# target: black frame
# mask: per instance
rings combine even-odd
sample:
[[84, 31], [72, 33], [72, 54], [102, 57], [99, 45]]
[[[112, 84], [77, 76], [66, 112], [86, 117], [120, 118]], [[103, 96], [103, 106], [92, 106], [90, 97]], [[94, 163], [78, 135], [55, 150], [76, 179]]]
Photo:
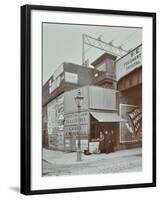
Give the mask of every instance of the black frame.
[[[58, 193], [73, 192], [90, 191], [97, 190], [120, 189], [134, 188], [147, 187], [156, 187], [156, 13], [127, 11], [95, 9], [85, 8], [60, 7], [37, 5], [25, 5], [21, 7], [21, 190], [20, 188], [22, 194], [30, 195], [33, 194], [41, 194]], [[31, 95], [31, 57], [30, 53], [31, 43], [31, 11], [33, 10], [59, 11], [71, 12], [103, 14], [123, 15], [128, 16], [133, 16], [152, 17], [153, 23], [152, 31], [153, 35], [152, 43], [153, 51], [153, 86], [153, 134], [153, 147], [152, 151], [153, 157], [153, 163], [152, 161], [153, 170], [152, 183], [132, 184], [108, 186], [81, 187], [75, 188], [63, 188], [59, 189], [39, 190], [31, 190], [31, 168], [30, 170], [31, 162], [31, 99], [30, 101]]]

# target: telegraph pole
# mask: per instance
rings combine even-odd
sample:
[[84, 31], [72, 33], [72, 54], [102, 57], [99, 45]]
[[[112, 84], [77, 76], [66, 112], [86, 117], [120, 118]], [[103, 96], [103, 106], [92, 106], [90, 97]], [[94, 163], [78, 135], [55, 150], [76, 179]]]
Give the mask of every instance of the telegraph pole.
[[82, 65], [86, 64], [84, 63], [85, 61], [85, 43], [84, 41], [85, 37], [84, 39], [85, 35], [83, 33], [82, 36]]

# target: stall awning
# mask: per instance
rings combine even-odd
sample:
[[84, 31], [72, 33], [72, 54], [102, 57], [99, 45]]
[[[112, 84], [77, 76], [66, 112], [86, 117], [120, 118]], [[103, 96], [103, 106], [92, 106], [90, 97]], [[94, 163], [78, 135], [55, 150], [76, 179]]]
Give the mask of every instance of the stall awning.
[[90, 113], [94, 118], [100, 122], [125, 122], [128, 120], [123, 119], [116, 113], [112, 113], [98, 112], [90, 112]]

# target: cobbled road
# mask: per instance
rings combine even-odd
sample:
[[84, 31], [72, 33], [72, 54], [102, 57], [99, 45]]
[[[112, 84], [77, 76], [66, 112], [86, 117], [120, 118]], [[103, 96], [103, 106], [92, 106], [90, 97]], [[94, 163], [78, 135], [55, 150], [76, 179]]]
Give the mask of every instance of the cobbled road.
[[139, 153], [138, 155], [126, 156], [125, 156], [118, 158], [117, 157], [115, 158], [96, 160], [85, 163], [81, 162], [69, 164], [56, 164], [50, 163], [47, 161], [43, 160], [43, 174], [44, 176], [48, 176], [71, 175], [86, 174], [109, 173], [128, 172], [142, 171], [142, 157]]

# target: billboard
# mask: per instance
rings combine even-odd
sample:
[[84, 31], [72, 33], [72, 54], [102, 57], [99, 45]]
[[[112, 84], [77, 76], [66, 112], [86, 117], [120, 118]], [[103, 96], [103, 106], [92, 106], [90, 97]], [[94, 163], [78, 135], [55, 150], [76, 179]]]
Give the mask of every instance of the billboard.
[[[66, 114], [65, 116], [64, 129], [65, 133], [69, 133], [73, 135], [74, 134], [76, 135], [78, 132], [78, 113], [69, 113], [71, 114]], [[84, 136], [88, 136], [89, 132], [89, 115], [88, 111], [85, 111], [80, 113], [80, 132], [82, 137], [82, 135]]]
[[64, 129], [62, 121], [64, 120], [64, 97], [65, 96], [61, 95], [60, 96], [53, 100], [47, 104], [47, 124], [48, 134], [56, 134], [62, 131], [63, 133], [63, 127]]
[[142, 66], [142, 45], [141, 45], [137, 47], [133, 50], [121, 58], [115, 63], [116, 69], [116, 77], [117, 81], [137, 68]]
[[141, 141], [142, 139], [142, 109], [141, 107], [136, 105], [120, 104], [119, 112], [120, 116], [124, 119], [126, 119], [126, 122], [120, 122], [120, 143], [137, 142]]

